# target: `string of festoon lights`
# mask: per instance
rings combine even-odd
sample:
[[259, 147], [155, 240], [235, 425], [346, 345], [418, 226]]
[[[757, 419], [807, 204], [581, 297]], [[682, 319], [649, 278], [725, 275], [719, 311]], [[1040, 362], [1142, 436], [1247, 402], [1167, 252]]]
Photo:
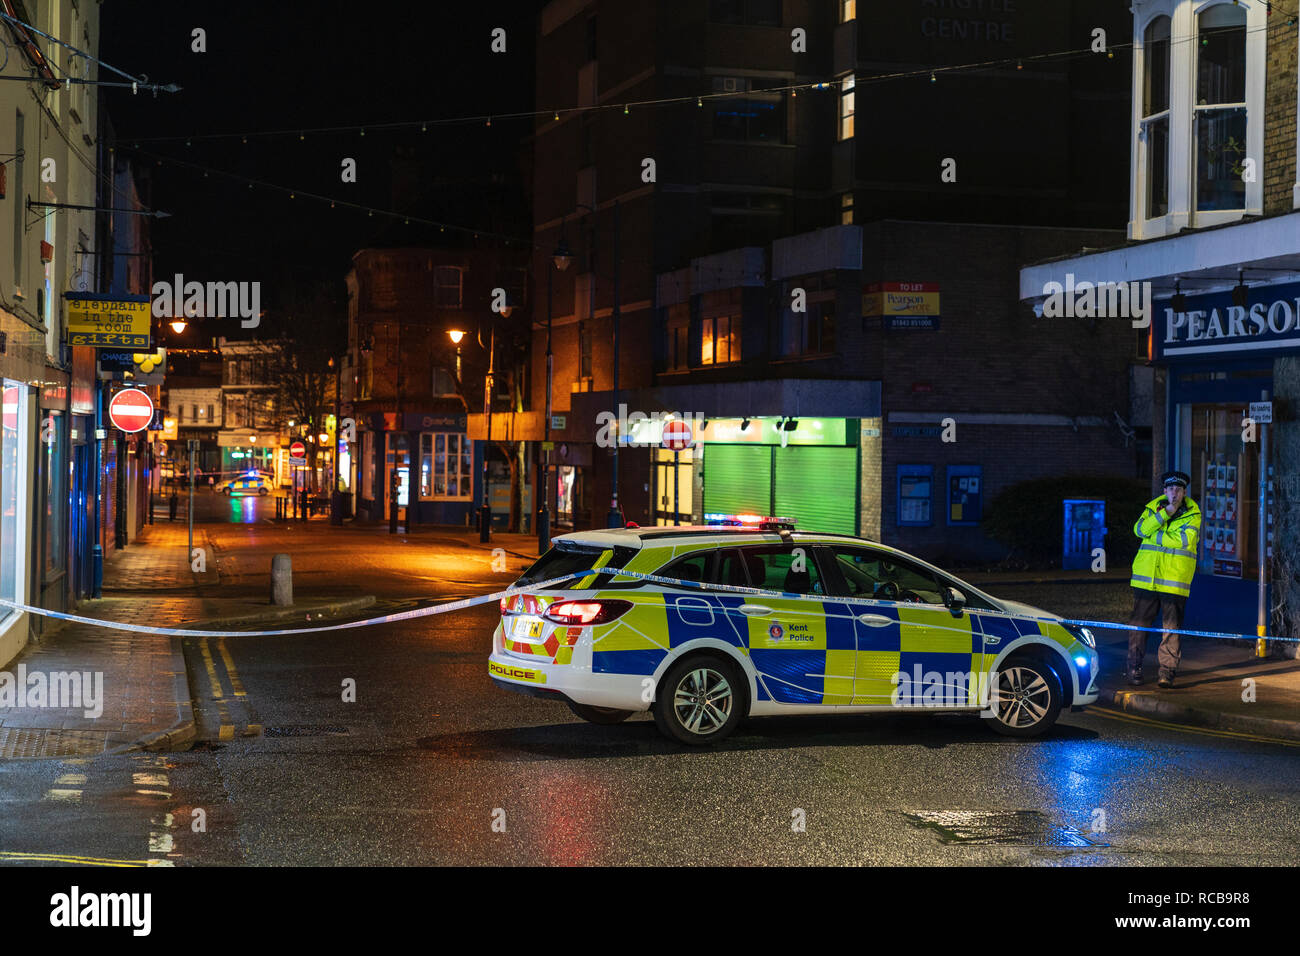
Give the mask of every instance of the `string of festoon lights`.
[[[295, 137], [302, 143], [310, 136], [353, 134], [363, 138], [367, 132], [428, 131], [430, 127], [461, 125], [491, 126], [493, 121], [534, 120], [549, 116], [553, 122], [576, 115], [616, 112], [629, 115], [635, 110], [690, 105], [702, 110], [706, 102], [741, 99], [755, 95], [790, 94], [843, 90], [848, 78], [758, 88], [573, 107], [482, 114], [382, 123], [240, 131], [147, 137], [123, 137], [116, 148], [129, 150], [160, 165], [169, 165], [239, 182], [249, 188], [284, 194], [288, 199], [327, 203], [331, 208], [349, 210], [404, 223], [435, 227], [444, 232], [502, 241], [506, 246], [540, 248], [533, 239], [437, 220], [347, 200], [231, 172], [196, 162], [161, 155], [140, 148], [141, 143], [184, 142], [188, 148], [197, 141], [239, 138], [244, 145], [251, 139]], [[1121, 43], [942, 66], [924, 67], [902, 71], [853, 76], [853, 88], [908, 79], [926, 79], [935, 84], [941, 77], [1012, 68], [1022, 72], [1027, 65], [1102, 56], [1112, 61], [1118, 51], [1133, 50], [1135, 43]], [[1299, 15], [1295, 9], [1274, 18], [1274, 2], [1266, 3], [1267, 25], [1246, 32], [1295, 27]], [[1238, 28], [1213, 28], [1197, 33], [1203, 46], [1212, 34]], [[1171, 46], [1196, 40], [1190, 35], [1170, 39]]]
[[[703, 93], [579, 106], [515, 111], [356, 124], [183, 134], [160, 136], [123, 137], [124, 141], [139, 143], [183, 142], [190, 147], [195, 141], [237, 139], [246, 144], [251, 139], [293, 137], [305, 142], [308, 136], [349, 134], [363, 137], [369, 132], [428, 130], [433, 127], [458, 125], [491, 127], [493, 122], [544, 119], [548, 117], [553, 121], [586, 114], [618, 112], [628, 115], [637, 110], [694, 104], [699, 109], [706, 103], [761, 94], [769, 95], [787, 93], [796, 97], [801, 93], [841, 89], [848, 76], [832, 80], [787, 84], [741, 90]], [[1010, 57], [1003, 57], [961, 64], [939, 65], [894, 72], [853, 75], [854, 87], [918, 78], [938, 82], [940, 77], [981, 71], [1013, 68], [1020, 72], [1029, 64], [1102, 56], [1113, 61], [1116, 52], [1132, 50], [1136, 44], [1129, 42]], [[1247, 29], [1248, 33], [1297, 25], [1297, 9], [1292, 9], [1275, 19], [1274, 2], [1266, 2], [1266, 26]], [[1199, 34], [1202, 44], [1208, 43], [1208, 35], [1238, 29], [1233, 26], [1206, 29]], [[1190, 35], [1171, 39], [1172, 44], [1191, 42], [1196, 38]]]

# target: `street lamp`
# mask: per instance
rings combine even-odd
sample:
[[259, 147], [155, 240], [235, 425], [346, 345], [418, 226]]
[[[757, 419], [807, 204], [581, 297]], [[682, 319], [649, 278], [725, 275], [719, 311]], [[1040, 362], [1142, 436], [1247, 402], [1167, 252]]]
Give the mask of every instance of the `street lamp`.
[[460, 343], [466, 333], [462, 330], [454, 329], [447, 332], [452, 341], [457, 346], [456, 351], [456, 380], [459, 385], [461, 374], [461, 352]]
[[169, 323], [173, 331], [177, 334], [181, 334], [187, 326], [187, 322], [182, 318], [178, 317]]

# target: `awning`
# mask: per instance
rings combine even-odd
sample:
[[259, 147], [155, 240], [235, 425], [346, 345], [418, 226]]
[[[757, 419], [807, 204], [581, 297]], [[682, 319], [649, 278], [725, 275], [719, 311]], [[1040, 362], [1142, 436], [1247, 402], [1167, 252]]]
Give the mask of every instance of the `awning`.
[[1048, 283], [1067, 284], [1067, 274], [1074, 276], [1071, 283], [1150, 282], [1155, 297], [1172, 294], [1176, 279], [1186, 295], [1230, 289], [1238, 283], [1238, 269], [1245, 269], [1245, 283], [1253, 286], [1300, 280], [1300, 211], [1203, 229], [1027, 266], [1020, 271], [1020, 300], [1032, 303], [1044, 300]]

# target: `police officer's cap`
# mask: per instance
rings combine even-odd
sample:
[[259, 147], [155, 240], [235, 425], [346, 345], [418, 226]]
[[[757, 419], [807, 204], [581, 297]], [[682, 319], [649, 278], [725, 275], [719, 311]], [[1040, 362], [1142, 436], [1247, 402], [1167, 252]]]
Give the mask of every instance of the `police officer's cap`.
[[1190, 476], [1185, 472], [1174, 470], [1163, 474], [1161, 483], [1162, 487], [1173, 485], [1177, 485], [1185, 488], [1189, 486], [1190, 482]]

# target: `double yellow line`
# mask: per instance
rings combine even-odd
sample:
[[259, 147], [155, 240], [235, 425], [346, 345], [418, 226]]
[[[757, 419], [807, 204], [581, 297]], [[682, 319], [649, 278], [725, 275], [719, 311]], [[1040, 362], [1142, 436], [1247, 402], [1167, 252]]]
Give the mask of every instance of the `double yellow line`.
[[1109, 719], [1157, 727], [1182, 733], [1204, 735], [1274, 744], [1290, 747], [1300, 747], [1300, 741], [1243, 732], [1203, 728], [1171, 723], [1095, 705], [1089, 705], [1084, 708], [1085, 712]]
[[[218, 674], [211, 647], [212, 639], [200, 639], [198, 642], [210, 686], [212, 697], [217, 707], [220, 717], [219, 740], [233, 740], [235, 728], [225, 701], [225, 693]], [[233, 696], [237, 698], [245, 698], [246, 694], [224, 638], [218, 638], [215, 644], [227, 673]]]
[[69, 854], [32, 853], [13, 851], [0, 851], [0, 862], [9, 861], [21, 862], [62, 863], [87, 866], [128, 867], [170, 866], [172, 862], [153, 859], [137, 860], [125, 860], [80, 856]]

